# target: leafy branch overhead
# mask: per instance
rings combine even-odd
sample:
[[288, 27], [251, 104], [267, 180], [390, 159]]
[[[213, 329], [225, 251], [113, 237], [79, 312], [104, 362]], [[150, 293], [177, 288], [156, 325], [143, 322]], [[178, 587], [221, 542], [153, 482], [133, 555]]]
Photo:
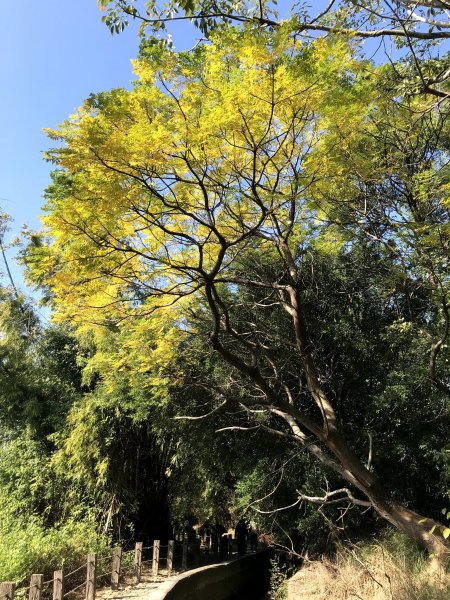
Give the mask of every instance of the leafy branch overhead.
[[[276, 1], [238, 2], [202, 0], [172, 1], [162, 4], [132, 0], [97, 0], [104, 14], [102, 18], [112, 33], [120, 33], [133, 20], [141, 24], [139, 30], [144, 49], [149, 44], [162, 43], [172, 46], [171, 23], [179, 22], [193, 25], [207, 40], [214, 31], [222, 31], [227, 25], [244, 26], [280, 32], [295, 39], [308, 39], [330, 35], [341, 35], [348, 39], [359, 40], [375, 40], [375, 45], [369, 52], [376, 55], [381, 50], [385, 60], [392, 61], [392, 55], [396, 53], [404, 58], [404, 65], [398, 64], [396, 69], [397, 77], [402, 77], [402, 86], [405, 92], [432, 94], [442, 99], [447, 99], [449, 92], [447, 83], [450, 76], [450, 67], [445, 53], [446, 41], [450, 36], [450, 3], [441, 1], [423, 2], [368, 0], [357, 2], [353, 0], [334, 0], [315, 7], [315, 3], [299, 2], [285, 8], [283, 14], [279, 14]], [[425, 57], [429, 58], [424, 63], [420, 59]]]
[[265, 0], [231, 2], [227, 0], [173, 0], [160, 5], [154, 0], [147, 2], [136, 0], [97, 0], [99, 7], [106, 12], [103, 19], [111, 30], [117, 33], [129, 24], [130, 19], [136, 19], [142, 23], [141, 33], [162, 31], [170, 21], [189, 20], [205, 35], [209, 35], [212, 31], [230, 23], [247, 23], [272, 28], [277, 28], [285, 24], [293, 34], [310, 33], [343, 33], [351, 36], [365, 38], [391, 37], [406, 40], [442, 40], [450, 37], [450, 2], [437, 0], [423, 1], [395, 0], [391, 2], [383, 0], [335, 0], [319, 3], [297, 2], [287, 7], [286, 14], [279, 14], [277, 3]]

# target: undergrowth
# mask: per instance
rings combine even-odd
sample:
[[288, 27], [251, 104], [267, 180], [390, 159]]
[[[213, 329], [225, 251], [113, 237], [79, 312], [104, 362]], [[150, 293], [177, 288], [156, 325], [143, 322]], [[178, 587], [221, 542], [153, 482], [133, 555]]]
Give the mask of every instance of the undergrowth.
[[287, 600], [287, 585], [288, 573], [286, 565], [281, 565], [277, 559], [271, 559], [270, 581], [270, 585], [269, 596], [270, 600]]
[[3, 514], [0, 520], [0, 581], [18, 581], [27, 580], [32, 573], [43, 573], [47, 575], [51, 574], [53, 570], [73, 566], [84, 560], [88, 552], [100, 552], [109, 547], [109, 540], [98, 536], [93, 525], [89, 523], [70, 521], [59, 527], [45, 528], [37, 517], [29, 517], [26, 521], [19, 519], [14, 520]]
[[306, 563], [297, 576], [299, 582], [297, 595], [300, 599], [318, 598], [325, 600], [447, 600], [450, 596], [450, 574], [430, 568], [430, 562], [425, 553], [413, 542], [400, 533], [392, 533], [378, 542], [362, 545], [344, 546], [339, 549], [334, 559], [324, 558], [320, 561]]

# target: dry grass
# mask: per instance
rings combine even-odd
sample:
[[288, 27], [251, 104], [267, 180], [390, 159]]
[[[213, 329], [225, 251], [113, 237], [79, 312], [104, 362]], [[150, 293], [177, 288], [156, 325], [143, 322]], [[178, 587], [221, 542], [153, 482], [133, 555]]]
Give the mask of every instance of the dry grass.
[[289, 600], [450, 600], [450, 575], [430, 571], [426, 560], [417, 549], [408, 546], [408, 542], [398, 536], [394, 536], [384, 542], [361, 548], [357, 547], [341, 549], [334, 560], [325, 559], [305, 565], [290, 583]]

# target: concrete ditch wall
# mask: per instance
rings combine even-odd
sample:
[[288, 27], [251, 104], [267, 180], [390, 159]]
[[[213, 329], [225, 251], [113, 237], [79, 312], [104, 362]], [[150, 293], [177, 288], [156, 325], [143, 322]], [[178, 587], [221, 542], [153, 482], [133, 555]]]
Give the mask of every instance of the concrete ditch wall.
[[169, 579], [160, 585], [158, 589], [151, 592], [147, 600], [258, 600], [268, 591], [270, 579], [270, 566], [271, 550], [264, 550], [259, 552], [225, 562], [192, 570]]

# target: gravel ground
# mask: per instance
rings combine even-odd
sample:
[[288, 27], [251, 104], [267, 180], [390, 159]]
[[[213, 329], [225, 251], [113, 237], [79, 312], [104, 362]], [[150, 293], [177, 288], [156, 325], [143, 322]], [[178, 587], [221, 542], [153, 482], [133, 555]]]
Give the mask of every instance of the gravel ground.
[[[140, 583], [136, 585], [131, 582], [126, 582], [121, 584], [119, 590], [112, 590], [109, 588], [99, 588], [96, 593], [96, 600], [140, 600], [148, 597], [150, 591], [157, 589], [161, 583], [167, 580], [167, 576], [161, 575], [154, 577], [150, 575], [144, 575]], [[177, 574], [174, 571], [173, 574]]]

